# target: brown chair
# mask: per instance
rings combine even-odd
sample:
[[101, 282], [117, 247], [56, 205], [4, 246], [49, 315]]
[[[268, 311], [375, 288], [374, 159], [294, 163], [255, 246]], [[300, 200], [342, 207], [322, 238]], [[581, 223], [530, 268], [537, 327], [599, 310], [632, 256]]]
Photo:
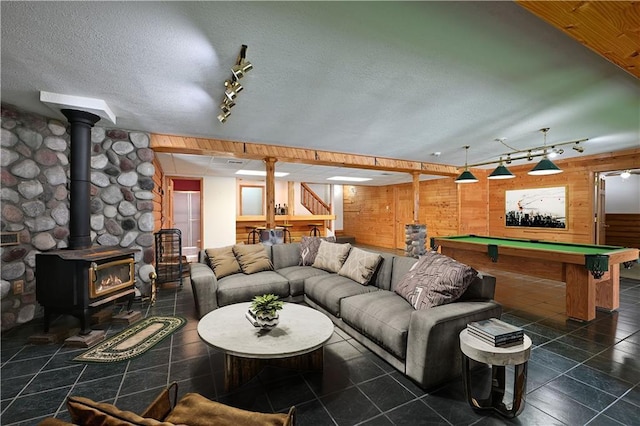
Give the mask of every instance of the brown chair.
[[[108, 426], [112, 425], [133, 424], [141, 425], [154, 424], [159, 421], [162, 426], [185, 424], [191, 426], [295, 426], [295, 406], [291, 407], [288, 413], [264, 413], [254, 412], [233, 407], [210, 400], [196, 393], [187, 393], [177, 402], [178, 385], [174, 382], [159, 395], [141, 415], [121, 410], [110, 404], [102, 403], [97, 403], [87, 398], [72, 396], [68, 398], [67, 403], [68, 410], [74, 423], [80, 425], [87, 425], [98, 424]], [[39, 423], [40, 426], [61, 426], [72, 424], [55, 418], [49, 418]]]

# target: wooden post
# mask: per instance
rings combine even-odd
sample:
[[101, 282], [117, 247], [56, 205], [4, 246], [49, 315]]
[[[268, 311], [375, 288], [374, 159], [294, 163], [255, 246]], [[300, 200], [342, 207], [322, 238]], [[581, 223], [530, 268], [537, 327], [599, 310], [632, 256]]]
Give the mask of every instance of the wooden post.
[[420, 192], [420, 187], [419, 180], [420, 172], [412, 172], [413, 182], [413, 199], [414, 203], [413, 210], [413, 223], [418, 225], [419, 221], [419, 214]]
[[287, 195], [288, 215], [290, 216], [294, 216], [295, 214], [295, 182], [289, 181], [288, 182], [288, 197]]
[[264, 159], [266, 166], [266, 229], [274, 229], [276, 224], [275, 219], [275, 163], [278, 160], [272, 157], [268, 157]]

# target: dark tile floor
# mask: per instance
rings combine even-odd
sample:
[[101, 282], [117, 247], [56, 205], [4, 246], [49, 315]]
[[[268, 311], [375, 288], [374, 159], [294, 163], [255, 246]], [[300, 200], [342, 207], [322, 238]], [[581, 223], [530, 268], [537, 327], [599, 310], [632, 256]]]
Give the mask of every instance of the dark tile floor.
[[[32, 425], [48, 415], [68, 420], [65, 404], [67, 395], [79, 395], [115, 404], [121, 408], [140, 412], [164, 386], [174, 381], [179, 383], [180, 394], [193, 391], [234, 406], [265, 412], [286, 411], [291, 404], [298, 407], [298, 425], [484, 425], [488, 424], [559, 425], [599, 425], [640, 424], [640, 280], [621, 279], [621, 308], [615, 313], [598, 313], [596, 320], [586, 324], [567, 321], [564, 315], [564, 284], [490, 270], [499, 278], [496, 298], [504, 307], [504, 320], [523, 327], [534, 343], [529, 369], [526, 404], [523, 413], [513, 421], [495, 415], [477, 414], [466, 404], [460, 379], [426, 393], [339, 329], [326, 346], [324, 372], [316, 373], [268, 369], [238, 391], [226, 395], [222, 388], [223, 356], [201, 342], [197, 334], [193, 299], [188, 280], [183, 290], [163, 289], [155, 306], [143, 309], [143, 314], [180, 315], [189, 319], [188, 324], [145, 355], [132, 361], [105, 365], [75, 363], [70, 360], [82, 351], [58, 345], [32, 345], [26, 343], [29, 336], [41, 330], [41, 321], [35, 321], [4, 333], [1, 342], [1, 425]], [[108, 336], [121, 330], [124, 326], [106, 325]]]

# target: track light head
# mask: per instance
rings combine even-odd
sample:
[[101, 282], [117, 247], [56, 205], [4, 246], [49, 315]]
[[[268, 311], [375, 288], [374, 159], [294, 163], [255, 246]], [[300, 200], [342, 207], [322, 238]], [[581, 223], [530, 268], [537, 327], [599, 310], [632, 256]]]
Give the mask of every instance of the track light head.
[[247, 61], [242, 62], [242, 63], [234, 65], [231, 69], [232, 72], [235, 80], [238, 80], [244, 77], [245, 74], [253, 68], [252, 64]]
[[235, 106], [235, 102], [230, 100], [229, 99], [225, 97], [225, 98], [220, 106], [220, 109], [224, 112], [230, 112], [231, 108], [232, 108]]
[[236, 81], [225, 80], [225, 85], [226, 89], [225, 91], [225, 95], [228, 99], [232, 101], [236, 98], [238, 93], [243, 90], [243, 86], [239, 83]]
[[584, 147], [580, 146], [579, 143], [577, 143], [571, 148], [574, 150], [578, 152], [579, 153], [583, 153], [584, 151]]
[[224, 112], [218, 115], [217, 118], [220, 122], [220, 123], [224, 123], [230, 115], [230, 111], [226, 111], [228, 112]]

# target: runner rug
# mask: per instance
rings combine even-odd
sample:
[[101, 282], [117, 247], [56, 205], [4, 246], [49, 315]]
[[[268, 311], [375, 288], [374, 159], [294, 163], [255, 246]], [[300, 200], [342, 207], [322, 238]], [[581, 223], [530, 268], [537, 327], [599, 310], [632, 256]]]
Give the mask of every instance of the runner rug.
[[73, 361], [84, 362], [109, 363], [123, 361], [140, 356], [187, 323], [185, 318], [173, 316], [152, 316], [137, 322], [115, 335], [100, 343], [73, 359]]

